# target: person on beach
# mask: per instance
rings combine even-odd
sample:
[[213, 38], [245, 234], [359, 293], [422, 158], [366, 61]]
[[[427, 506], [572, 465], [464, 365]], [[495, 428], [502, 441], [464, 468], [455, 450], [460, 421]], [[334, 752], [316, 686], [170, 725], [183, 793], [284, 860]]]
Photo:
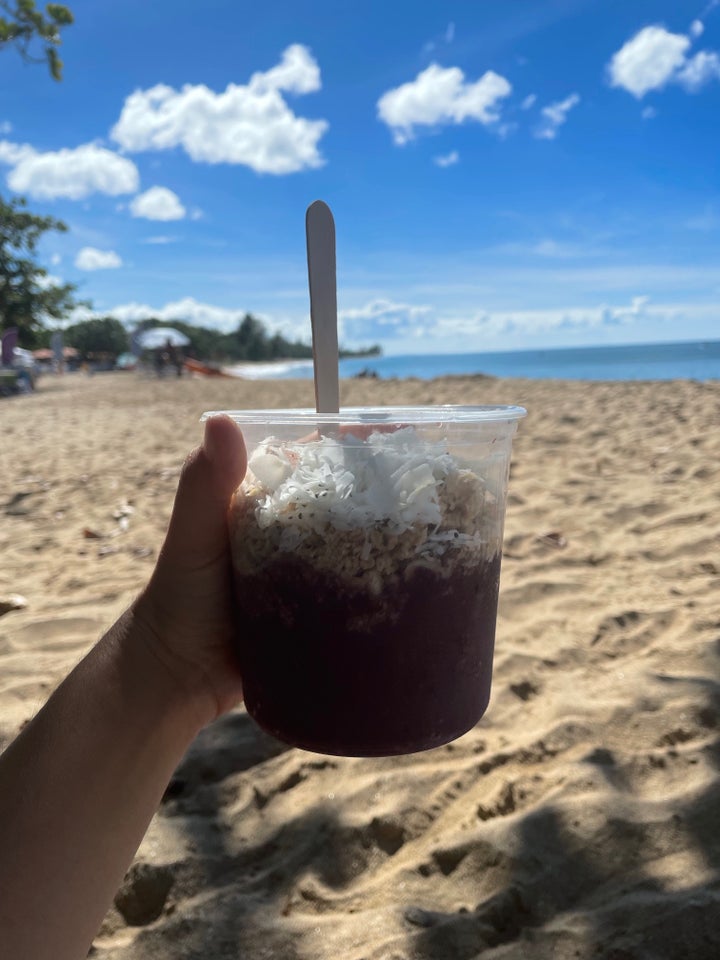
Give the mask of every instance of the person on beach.
[[203, 444], [189, 456], [182, 471], [166, 538], [150, 582], [131, 606], [90, 651], [0, 757], [0, 955], [17, 960], [80, 960], [86, 954], [180, 759], [200, 729], [238, 704], [242, 697], [241, 681], [230, 640], [243, 625], [235, 623], [226, 517], [230, 497], [244, 476], [247, 460], [242, 434], [233, 421], [222, 416], [207, 420]]

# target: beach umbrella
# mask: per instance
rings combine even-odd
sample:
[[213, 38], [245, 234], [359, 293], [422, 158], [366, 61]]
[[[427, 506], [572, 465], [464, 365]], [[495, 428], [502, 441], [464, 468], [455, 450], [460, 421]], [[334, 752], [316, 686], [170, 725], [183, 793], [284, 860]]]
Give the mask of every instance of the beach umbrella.
[[164, 347], [169, 342], [171, 346], [187, 346], [190, 342], [188, 337], [180, 331], [171, 327], [156, 327], [144, 331], [138, 336], [137, 341], [142, 349], [154, 349]]

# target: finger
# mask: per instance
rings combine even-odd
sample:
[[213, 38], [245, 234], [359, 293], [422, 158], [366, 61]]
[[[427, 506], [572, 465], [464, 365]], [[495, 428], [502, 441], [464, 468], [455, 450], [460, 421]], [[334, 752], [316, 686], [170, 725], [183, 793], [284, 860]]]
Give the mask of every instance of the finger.
[[230, 498], [244, 477], [247, 464], [246, 449], [240, 429], [228, 416], [217, 416], [206, 421], [203, 445], [195, 450], [188, 458], [182, 470], [163, 553], [177, 562], [189, 562], [194, 566], [210, 561], [224, 550], [227, 542], [226, 519]]

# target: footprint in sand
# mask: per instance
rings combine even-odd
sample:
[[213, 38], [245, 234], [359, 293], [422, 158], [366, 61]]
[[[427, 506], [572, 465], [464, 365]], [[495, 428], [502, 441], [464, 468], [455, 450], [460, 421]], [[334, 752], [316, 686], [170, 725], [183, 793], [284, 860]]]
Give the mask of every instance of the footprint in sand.
[[608, 658], [624, 657], [649, 648], [653, 642], [658, 640], [672, 623], [676, 615], [672, 611], [646, 612], [630, 610], [602, 618], [589, 646], [596, 648], [597, 652]]
[[153, 865], [148, 863], [135, 863], [130, 869], [115, 897], [115, 906], [129, 926], [144, 926], [156, 920], [161, 914], [174, 881], [173, 873], [170, 867]]

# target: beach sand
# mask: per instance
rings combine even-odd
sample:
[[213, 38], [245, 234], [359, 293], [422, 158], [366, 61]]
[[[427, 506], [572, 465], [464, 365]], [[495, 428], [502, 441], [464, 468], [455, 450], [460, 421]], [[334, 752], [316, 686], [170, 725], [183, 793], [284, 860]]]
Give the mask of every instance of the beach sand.
[[[105, 960], [237, 959], [326, 960], [469, 960], [474, 957], [633, 960], [720, 956], [720, 384], [685, 382], [599, 384], [464, 377], [432, 381], [349, 381], [341, 387], [344, 404], [520, 402], [530, 410], [514, 446], [492, 700], [486, 719], [456, 743], [424, 754], [389, 760], [337, 759], [289, 749], [266, 737], [240, 709], [205, 730], [182, 761], [92, 951]], [[36, 395], [0, 401], [0, 596], [23, 594], [28, 607], [0, 616], [0, 745], [7, 743], [147, 580], [162, 539], [183, 457], [202, 435], [198, 417], [203, 409], [312, 405], [311, 382], [161, 381], [113, 374], [45, 379]]]

